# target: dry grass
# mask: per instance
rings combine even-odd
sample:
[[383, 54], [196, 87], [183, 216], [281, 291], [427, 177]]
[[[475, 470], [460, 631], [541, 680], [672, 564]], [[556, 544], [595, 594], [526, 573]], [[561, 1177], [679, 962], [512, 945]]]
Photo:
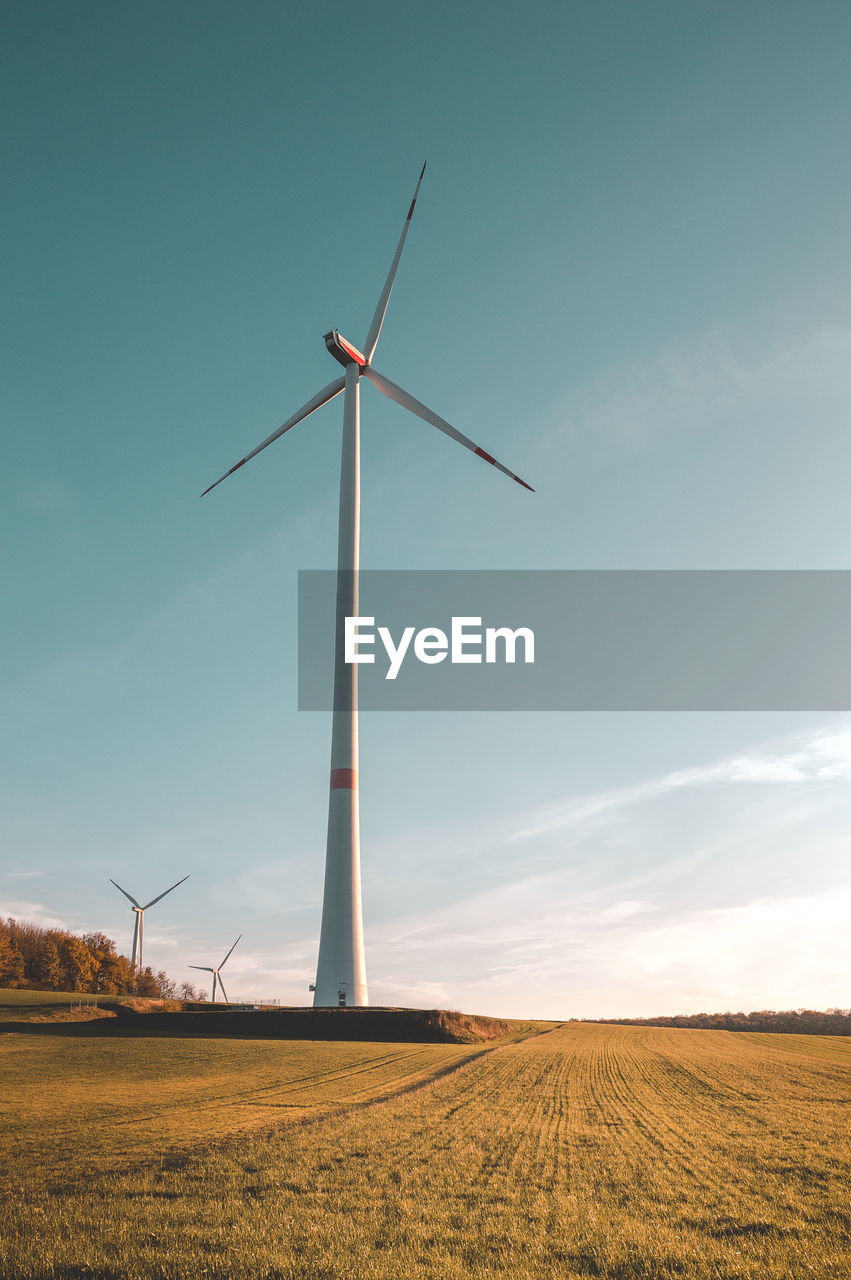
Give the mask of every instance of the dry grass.
[[[454, 1280], [508, 1276], [522, 1280], [603, 1276], [618, 1280], [802, 1280], [836, 1280], [851, 1273], [848, 1196], [851, 1150], [848, 1121], [851, 1042], [817, 1038], [744, 1036], [721, 1032], [572, 1024], [535, 1038], [468, 1055], [454, 1046], [428, 1046], [426, 1052], [456, 1055], [457, 1069], [406, 1094], [307, 1120], [283, 1118], [275, 1132], [229, 1139], [175, 1159], [152, 1159], [142, 1168], [126, 1168], [115, 1151], [113, 1173], [80, 1179], [89, 1156], [83, 1132], [51, 1187], [30, 1175], [28, 1158], [19, 1164], [19, 1194], [0, 1207], [0, 1272], [10, 1280], [82, 1277], [266, 1280], [351, 1277], [355, 1280]], [[274, 1055], [301, 1048], [306, 1056], [290, 1072], [294, 1100], [318, 1054], [367, 1049], [361, 1045], [239, 1042], [219, 1099], [219, 1109], [239, 1104], [239, 1082], [258, 1049]], [[338, 1062], [337, 1103], [380, 1066], [359, 1067]], [[79, 1060], [71, 1086], [85, 1095], [99, 1064]], [[159, 1097], [159, 1080], [151, 1075], [151, 1094]]]
[[24, 1019], [28, 1023], [39, 1024], [60, 1022], [67, 1023], [82, 1023], [117, 1017], [115, 1012], [98, 1006], [82, 1004], [56, 1009], [43, 1013], [33, 1014]]
[[119, 1006], [132, 1012], [142, 1014], [147, 1014], [159, 1012], [181, 1012], [187, 1002], [177, 999], [144, 997], [125, 995], [113, 999]]
[[153, 1152], [162, 1157], [188, 1151], [197, 1145], [274, 1126], [287, 1119], [324, 1114], [339, 1107], [380, 1097], [419, 1082], [466, 1059], [471, 1051], [451, 1045], [380, 1044], [339, 1042], [269, 1041], [134, 1036], [127, 1038], [74, 1035], [75, 1027], [35, 1026], [30, 1034], [4, 1034], [0, 1039], [3, 1087], [0, 1093], [0, 1184], [11, 1179], [28, 1188], [57, 1174], [79, 1176], [143, 1161]]
[[[527, 1034], [532, 1024], [522, 1024], [473, 1015], [466, 1015], [454, 1010], [433, 1010], [429, 1017], [436, 1027], [452, 1042], [473, 1044], [504, 1038], [514, 1033], [520, 1028]], [[537, 1024], [536, 1030], [542, 1029], [543, 1024]]]
[[0, 990], [0, 1024], [56, 1016], [66, 1016], [81, 1005], [88, 1007], [99, 1007], [110, 1002], [108, 998], [86, 994], [62, 992], [46, 992], [24, 989]]

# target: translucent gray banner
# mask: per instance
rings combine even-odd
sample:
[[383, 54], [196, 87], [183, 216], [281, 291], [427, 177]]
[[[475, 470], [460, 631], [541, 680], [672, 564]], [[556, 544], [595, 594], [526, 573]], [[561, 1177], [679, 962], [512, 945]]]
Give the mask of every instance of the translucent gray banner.
[[[366, 659], [358, 664], [359, 706], [367, 710], [829, 711], [851, 709], [851, 571], [408, 571], [362, 570], [359, 576], [359, 618], [373, 621], [349, 625], [351, 652]], [[332, 709], [336, 572], [300, 571], [298, 702], [300, 711]]]

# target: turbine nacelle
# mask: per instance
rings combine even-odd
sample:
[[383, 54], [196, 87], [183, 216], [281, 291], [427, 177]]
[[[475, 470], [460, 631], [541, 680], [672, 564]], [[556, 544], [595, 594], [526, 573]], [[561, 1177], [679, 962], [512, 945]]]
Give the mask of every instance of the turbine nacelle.
[[346, 367], [350, 364], [355, 363], [362, 369], [366, 367], [368, 362], [365, 356], [356, 347], [343, 337], [335, 328], [324, 335], [324, 340], [328, 351], [339, 363]]

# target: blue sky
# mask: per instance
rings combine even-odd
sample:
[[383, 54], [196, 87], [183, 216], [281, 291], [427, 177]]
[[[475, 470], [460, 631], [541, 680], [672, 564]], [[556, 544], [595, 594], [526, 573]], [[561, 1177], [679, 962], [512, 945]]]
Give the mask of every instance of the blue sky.
[[[145, 959], [179, 977], [220, 958], [240, 931], [230, 987], [302, 1004], [315, 969], [324, 853], [329, 717], [296, 711], [296, 571], [334, 565], [340, 424], [338, 403], [325, 409], [204, 500], [200, 491], [335, 375], [320, 335], [332, 325], [363, 340], [422, 161], [429, 165], [375, 363], [537, 487], [531, 496], [364, 387], [362, 564], [377, 568], [848, 568], [851, 392], [847, 151], [851, 14], [844, 3], [646, 4], [281, 5], [7, 3], [3, 9], [3, 307], [3, 599], [0, 913], [104, 930], [128, 946], [131, 920], [108, 875], [145, 901], [185, 873], [192, 878], [149, 916]], [[418, 714], [362, 717], [362, 833], [367, 956], [372, 1000], [559, 1017], [736, 1007], [848, 1005], [849, 719], [822, 715]]]

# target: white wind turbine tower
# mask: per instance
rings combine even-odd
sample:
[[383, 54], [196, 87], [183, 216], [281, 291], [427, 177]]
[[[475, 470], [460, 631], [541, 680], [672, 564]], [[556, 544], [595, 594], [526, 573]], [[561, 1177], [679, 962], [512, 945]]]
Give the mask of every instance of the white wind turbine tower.
[[135, 922], [131, 962], [134, 970], [142, 971], [142, 955], [144, 912], [189, 878], [188, 875], [144, 906], [139, 905], [136, 899], [110, 878], [110, 882], [131, 902], [135, 917]]
[[229, 1003], [229, 1001], [220, 972], [243, 935], [241, 933], [217, 968], [191, 965], [189, 967], [196, 970], [209, 972], [213, 974], [213, 980], [211, 998], [211, 1003], [216, 1001], [217, 982], [221, 989], [226, 1003]]
[[365, 375], [380, 392], [459, 443], [527, 489], [533, 488], [419, 401], [374, 368], [372, 362], [425, 169], [424, 164], [362, 352], [333, 329], [323, 337], [328, 351], [345, 368], [345, 374], [331, 382], [273, 433], [207, 489], [207, 493], [295, 425], [344, 391], [343, 430], [339, 512], [337, 588], [335, 624], [335, 661], [329, 804], [323, 907], [314, 1006], [345, 1004], [363, 1006], [369, 1004], [363, 939], [359, 835], [357, 664], [345, 664], [343, 645], [345, 617], [358, 615], [359, 526], [360, 522], [360, 378]]

